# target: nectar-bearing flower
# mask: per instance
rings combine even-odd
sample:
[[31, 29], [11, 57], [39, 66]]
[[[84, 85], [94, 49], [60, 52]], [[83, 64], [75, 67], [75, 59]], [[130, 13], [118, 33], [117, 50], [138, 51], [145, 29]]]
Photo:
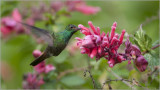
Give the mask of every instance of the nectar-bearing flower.
[[134, 45], [133, 46], [129, 40], [129, 37], [128, 37], [126, 42], [125, 43], [126, 48], [125, 49], [125, 54], [123, 54], [125, 58], [126, 56], [127, 61], [128, 59], [129, 61], [134, 59], [134, 63], [138, 70], [142, 72], [145, 71], [148, 65], [148, 61], [143, 57], [139, 48], [137, 47], [139, 46]]
[[12, 13], [12, 16], [3, 17], [1, 20], [1, 30], [0, 28], [2, 35], [2, 37], [6, 37], [12, 33], [14, 32], [19, 33], [24, 33], [24, 29], [21, 24], [17, 23], [17, 21], [20, 22], [22, 21], [22, 17], [18, 10], [19, 9], [14, 9]]
[[[52, 64], [50, 64], [46, 65], [44, 60], [43, 62], [42, 60], [42, 62], [35, 66], [34, 67], [35, 70], [39, 73], [47, 73], [56, 69]], [[36, 58], [39, 58], [37, 57], [41, 56], [42, 52], [38, 50], [34, 50], [33, 52], [33, 56]]]
[[38, 75], [29, 73], [26, 75], [24, 75], [23, 85], [23, 89], [39, 89], [41, 85], [43, 85], [45, 83], [42, 77], [38, 77]]
[[124, 61], [128, 60], [128, 64], [130, 64], [132, 59], [133, 61], [134, 59], [134, 63], [138, 69], [138, 70], [142, 72], [145, 71], [148, 64], [148, 63], [142, 55], [140, 50], [136, 45], [132, 45], [132, 44], [129, 40], [129, 38], [127, 38], [127, 41], [125, 43], [126, 48], [125, 49], [125, 53], [119, 53], [118, 50], [122, 44], [123, 42], [124, 35], [126, 31], [124, 30], [122, 30], [121, 34], [119, 34], [115, 32], [117, 25], [117, 24], [115, 21], [111, 27], [111, 32], [106, 34], [104, 32], [100, 33], [100, 28], [93, 25], [91, 21], [88, 22], [90, 28], [84, 27], [84, 26], [80, 24], [78, 27], [81, 28], [81, 33], [85, 35], [86, 36], [82, 39], [78, 37], [75, 38], [79, 41], [77, 41], [77, 46], [80, 46], [81, 52], [83, 54], [89, 54], [87, 55], [91, 58], [95, 57], [97, 61], [98, 60], [103, 57], [107, 59], [108, 61], [109, 66], [112, 67], [116, 64], [121, 62]]
[[115, 31], [117, 24], [118, 23], [114, 22], [111, 28], [111, 32], [109, 36], [109, 33], [105, 34], [104, 32], [100, 33], [100, 29], [99, 27], [95, 27], [90, 20], [88, 23], [90, 27], [91, 28], [84, 27], [84, 26], [80, 24], [79, 27], [80, 29], [81, 27], [81, 33], [85, 35], [84, 39], [81, 39], [77, 37], [75, 38], [78, 40], [77, 45], [81, 45], [80, 50], [81, 48], [81, 53], [84, 54], [89, 54], [87, 55], [91, 58], [96, 57], [96, 60], [98, 60], [103, 57], [104, 57], [109, 60], [108, 62], [110, 67], [112, 67], [117, 63], [119, 63], [123, 61], [124, 60], [126, 60], [122, 57], [124, 56], [119, 55], [117, 51], [121, 44], [122, 44], [125, 31], [126, 30], [123, 30], [119, 38], [119, 34], [115, 33]]

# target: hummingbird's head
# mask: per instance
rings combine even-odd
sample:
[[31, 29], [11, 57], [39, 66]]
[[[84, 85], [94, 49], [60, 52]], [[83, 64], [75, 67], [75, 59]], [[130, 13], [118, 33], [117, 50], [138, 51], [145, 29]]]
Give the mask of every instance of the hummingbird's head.
[[77, 31], [81, 29], [82, 28], [78, 28], [77, 26], [70, 24], [66, 27], [66, 30], [74, 33]]

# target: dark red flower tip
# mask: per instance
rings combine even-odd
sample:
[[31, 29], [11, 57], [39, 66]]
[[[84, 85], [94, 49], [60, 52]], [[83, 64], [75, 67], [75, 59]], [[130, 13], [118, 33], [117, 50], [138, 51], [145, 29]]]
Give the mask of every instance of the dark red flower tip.
[[145, 71], [148, 65], [148, 63], [146, 59], [141, 55], [134, 61], [134, 62], [138, 70], [142, 72]]

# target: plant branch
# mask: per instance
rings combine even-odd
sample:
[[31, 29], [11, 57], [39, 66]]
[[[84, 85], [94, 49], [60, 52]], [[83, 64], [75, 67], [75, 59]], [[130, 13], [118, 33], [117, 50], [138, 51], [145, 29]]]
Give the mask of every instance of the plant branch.
[[[86, 69], [86, 68], [90, 68], [88, 67], [83, 67], [79, 68], [75, 68], [67, 70], [63, 72], [60, 72], [60, 73], [57, 78], [59, 81], [59, 79], [67, 74], [75, 72], [82, 71]], [[91, 67], [91, 66], [90, 65], [90, 67]]]
[[[151, 48], [153, 50], [159, 47], [160, 47], [160, 44], [156, 45]], [[148, 52], [149, 51], [146, 51], [142, 52], [142, 54], [144, 54]]]
[[[117, 80], [122, 80], [122, 81], [124, 83], [128, 86], [132, 88], [132, 85], [126, 81], [125, 81], [118, 75], [108, 68], [107, 67], [107, 71], [108, 71], [117, 78], [119, 79]], [[103, 88], [102, 87], [102, 89], [103, 89]]]
[[87, 62], [88, 66], [88, 70], [85, 70], [84, 73], [84, 77], [86, 77], [86, 73], [88, 72], [93, 84], [94, 89], [96, 89], [96, 84], [92, 74], [91, 75], [91, 71], [89, 70], [91, 70], [90, 63], [90, 58], [88, 56], [87, 59], [88, 57]]
[[95, 81], [90, 71], [91, 70], [85, 70], [84, 73], [84, 77], [86, 77], [86, 73], [88, 72], [93, 84], [94, 89], [96, 89], [96, 86]]

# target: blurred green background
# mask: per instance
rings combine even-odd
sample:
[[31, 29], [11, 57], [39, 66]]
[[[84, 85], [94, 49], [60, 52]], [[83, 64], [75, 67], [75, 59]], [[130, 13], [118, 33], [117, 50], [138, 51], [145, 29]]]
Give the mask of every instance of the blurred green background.
[[[133, 35], [138, 29], [141, 24], [143, 24], [143, 29], [152, 39], [152, 43], [159, 39], [159, 21], [158, 17], [159, 11], [159, 1], [87, 1], [87, 4], [93, 6], [98, 6], [102, 10], [95, 15], [85, 15], [79, 12], [72, 12], [70, 17], [64, 16], [58, 18], [57, 22], [58, 24], [54, 26], [56, 32], [62, 31], [66, 25], [71, 24], [76, 24], [74, 25], [82, 24], [87, 27], [88, 27], [87, 21], [92, 21], [95, 26], [99, 26], [102, 31], [106, 32], [110, 32], [112, 24], [116, 21], [118, 23], [117, 26], [116, 32], [121, 33], [122, 29], [125, 29], [129, 34]], [[5, 77], [1, 77], [1, 85], [3, 89], [18, 89], [22, 88], [23, 75], [29, 72], [34, 72], [33, 67], [29, 65], [34, 59], [32, 55], [33, 50], [37, 48], [38, 45], [34, 39], [30, 35], [21, 34], [13, 37], [6, 40], [1, 39], [1, 66], [5, 68], [4, 72], [0, 72], [5, 74]], [[76, 72], [70, 73], [64, 76], [60, 80], [56, 80], [56, 78], [59, 74], [59, 73], [69, 69], [84, 67], [87, 67], [87, 59], [88, 59], [87, 55], [80, 54], [80, 49], [75, 49], [74, 54], [70, 54], [70, 50], [66, 49], [58, 56], [49, 58], [46, 62], [51, 63], [56, 67], [56, 70], [51, 72], [48, 76], [51, 79], [40, 88], [50, 89], [51, 88], [58, 89], [73, 88], [84, 89], [89, 88], [93, 88], [92, 82], [87, 73], [87, 78], [82, 75], [84, 70]], [[147, 71], [145, 72], [139, 72], [133, 68], [133, 62], [129, 66], [127, 61], [116, 65], [112, 68], [108, 67], [107, 60], [103, 59], [99, 60], [97, 63], [95, 59], [91, 60], [90, 58], [90, 62], [93, 66], [91, 71], [92, 71], [93, 76], [99, 88], [105, 80], [110, 79], [118, 79], [111, 74], [107, 69], [110, 69], [118, 75], [126, 79], [130, 79], [134, 78], [141, 83], [144, 83]], [[13, 9], [17, 7], [20, 11], [27, 7], [29, 11], [32, 6], [38, 7], [39, 3], [46, 3], [48, 6], [51, 1], [38, 2], [40, 1], [1, 1], [1, 15], [2, 17], [10, 15]], [[116, 82], [112, 82], [111, 85], [113, 89], [131, 89], [127, 85], [120, 81]], [[153, 83], [147, 87], [154, 89], [155, 88], [159, 88], [159, 82], [158, 78], [153, 79]], [[71, 47], [76, 40], [73, 38], [84, 36], [77, 32], [71, 39], [67, 48]], [[38, 21], [35, 25], [39, 27], [46, 28], [43, 24], [44, 21]], [[45, 46], [40, 50], [43, 51]], [[107, 84], [104, 88], [108, 88]], [[138, 85], [134, 87], [139, 88]]]

